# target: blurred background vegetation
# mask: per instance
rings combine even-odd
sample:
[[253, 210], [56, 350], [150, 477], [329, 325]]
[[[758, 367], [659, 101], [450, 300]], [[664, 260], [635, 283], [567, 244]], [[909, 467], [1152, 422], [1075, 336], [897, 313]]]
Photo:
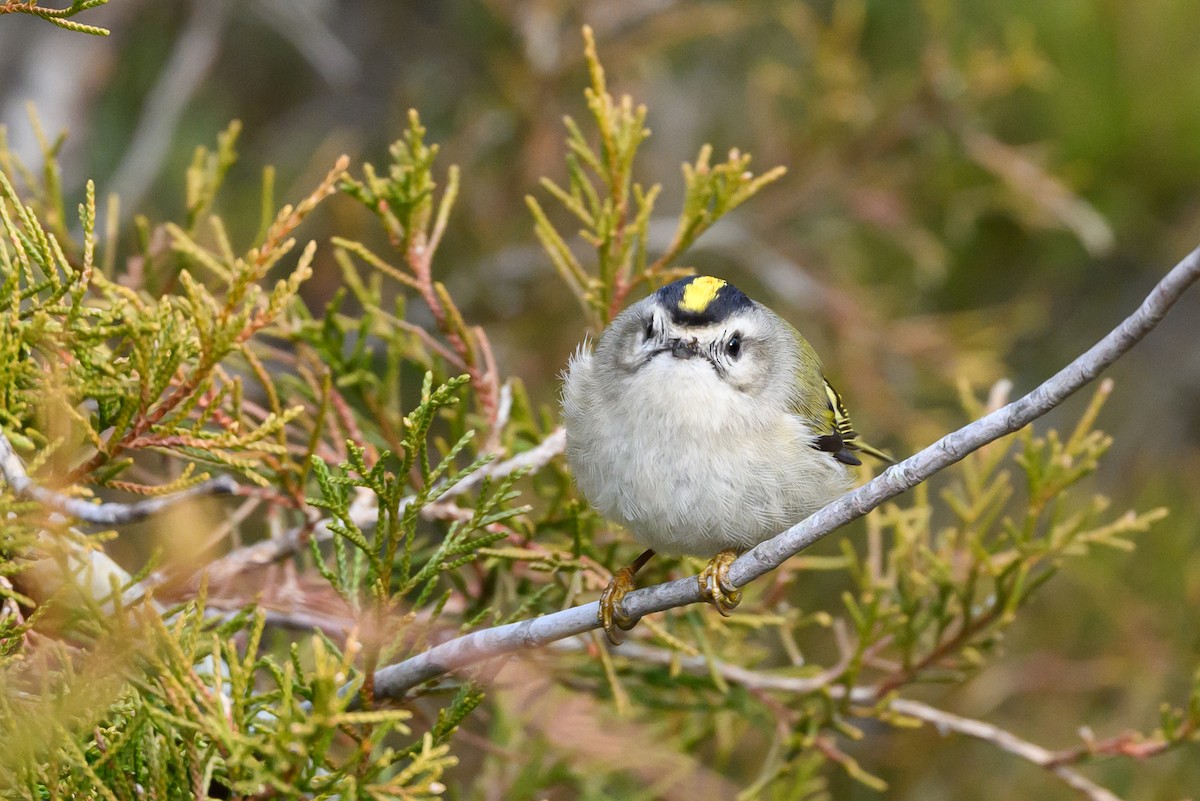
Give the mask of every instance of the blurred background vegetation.
[[[236, 118], [245, 126], [218, 209], [242, 242], [257, 229], [262, 165], [275, 165], [279, 197], [302, 197], [340, 153], [379, 164], [415, 107], [447, 162], [462, 167], [463, 188], [438, 258], [438, 271], [467, 317], [489, 331], [502, 375], [519, 376], [536, 402], [553, 406], [565, 357], [584, 335], [576, 306], [535, 241], [524, 195], [540, 194], [539, 177], [564, 178], [562, 115], [584, 116], [581, 23], [593, 25], [612, 88], [647, 104], [652, 135], [642, 155], [639, 181], [664, 184], [663, 199], [680, 197], [681, 164], [705, 144], [752, 153], [756, 172], [785, 164], [788, 174], [701, 239], [688, 258], [692, 267], [728, 278], [793, 321], [813, 341], [869, 438], [903, 455], [927, 443], [959, 422], [958, 383], [981, 389], [1006, 376], [1023, 392], [1114, 326], [1176, 260], [1200, 241], [1200, 19], [1186, 0], [1136, 4], [1103, 0], [950, 2], [711, 0], [393, 2], [389, 0], [200, 0], [172, 3], [114, 0], [85, 20], [112, 29], [108, 39], [81, 36], [17, 15], [0, 23], [0, 115], [13, 149], [32, 165], [41, 160], [25, 104], [33, 103], [48, 136], [70, 132], [60, 152], [69, 207], [81, 197], [87, 178], [120, 197], [125, 232], [135, 211], [153, 221], [181, 218], [184, 192], [181, 179], [195, 149]], [[1183, 701], [1200, 644], [1192, 610], [1200, 607], [1200, 324], [1200, 295], [1191, 294], [1148, 341], [1110, 372], [1117, 385], [1099, 423], [1116, 441], [1091, 484], [1121, 508], [1166, 505], [1172, 513], [1129, 553], [1100, 551], [1069, 563], [1011, 632], [999, 662], [967, 684], [928, 689], [925, 699], [1054, 747], [1074, 742], [1081, 724], [1103, 735], [1152, 726], [1162, 700]], [[866, 768], [887, 780], [896, 799], [1073, 797], [1031, 767], [980, 743], [919, 732], [878, 731], [853, 754]], [[1142, 765], [1111, 761], [1093, 775], [1136, 798], [1183, 797], [1200, 786], [1194, 745]], [[316, 212], [305, 234], [323, 244], [331, 233], [377, 245], [381, 235], [363, 208], [337, 196]], [[330, 248], [321, 245], [304, 295], [318, 309], [342, 280]], [[651, 224], [651, 242], [667, 247], [677, 210], [660, 200], [662, 224]], [[873, 791], [833, 774], [834, 798], [876, 797]], [[1075, 400], [1050, 418], [1067, 428], [1083, 405]]]

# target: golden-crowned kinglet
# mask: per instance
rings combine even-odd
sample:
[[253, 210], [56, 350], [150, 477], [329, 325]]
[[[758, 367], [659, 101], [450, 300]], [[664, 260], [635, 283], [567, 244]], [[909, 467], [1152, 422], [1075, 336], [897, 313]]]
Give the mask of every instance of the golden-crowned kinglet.
[[699, 579], [702, 594], [725, 615], [740, 601], [740, 591], [728, 584], [725, 573], [737, 554], [779, 533], [845, 492], [853, 482], [846, 465], [858, 465], [857, 450], [891, 462], [887, 455], [858, 440], [840, 396], [825, 379], [816, 352], [790, 324], [724, 280], [703, 276], [677, 280], [624, 310], [604, 331], [594, 349], [582, 345], [568, 363], [562, 398], [569, 464], [584, 495], [602, 514], [628, 528], [649, 550], [617, 573], [601, 598], [600, 620], [612, 642], [619, 642], [613, 625], [627, 630], [635, 624], [619, 607], [637, 571], [656, 552], [714, 557]]

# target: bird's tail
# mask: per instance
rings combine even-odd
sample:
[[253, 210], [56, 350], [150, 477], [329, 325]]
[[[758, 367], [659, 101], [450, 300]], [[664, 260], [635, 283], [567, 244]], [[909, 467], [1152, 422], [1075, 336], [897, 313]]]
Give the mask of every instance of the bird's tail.
[[845, 444], [851, 449], [865, 453], [889, 465], [896, 464], [897, 460], [892, 456], [886, 452], [859, 440], [853, 439]]

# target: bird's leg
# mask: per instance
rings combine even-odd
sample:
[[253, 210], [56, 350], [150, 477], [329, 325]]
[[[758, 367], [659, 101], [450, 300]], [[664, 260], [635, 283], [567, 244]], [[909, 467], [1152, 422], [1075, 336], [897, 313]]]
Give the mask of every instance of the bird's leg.
[[623, 609], [623, 600], [626, 594], [634, 588], [634, 576], [656, 552], [649, 548], [630, 564], [618, 570], [603, 592], [599, 602], [599, 621], [612, 645], [620, 645], [621, 639], [616, 632], [617, 628], [627, 631], [633, 628], [639, 620], [627, 615]]
[[730, 567], [740, 553], [734, 549], [727, 549], [715, 555], [698, 576], [699, 589], [703, 599], [713, 604], [723, 616], [729, 616], [731, 611], [741, 602], [742, 591], [730, 584], [727, 575]]

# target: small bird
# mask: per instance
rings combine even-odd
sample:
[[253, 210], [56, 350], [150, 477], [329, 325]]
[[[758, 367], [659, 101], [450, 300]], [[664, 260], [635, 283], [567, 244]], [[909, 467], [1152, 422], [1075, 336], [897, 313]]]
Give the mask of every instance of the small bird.
[[816, 352], [789, 323], [724, 280], [695, 275], [668, 284], [619, 314], [602, 334], [593, 351], [585, 342], [570, 359], [564, 378], [562, 405], [567, 435], [566, 455], [580, 490], [600, 513], [630, 530], [647, 551], [616, 573], [601, 598], [599, 620], [611, 642], [620, 643], [616, 628], [627, 630], [638, 622], [625, 614], [620, 602], [633, 587], [634, 575], [656, 552], [713, 557], [699, 577], [701, 595], [726, 616], [739, 603], [741, 592], [728, 582], [727, 570], [739, 554], [813, 513], [849, 489], [853, 481], [847, 466], [860, 464], [858, 451], [891, 463], [891, 457], [859, 440], [840, 395], [825, 378]]

